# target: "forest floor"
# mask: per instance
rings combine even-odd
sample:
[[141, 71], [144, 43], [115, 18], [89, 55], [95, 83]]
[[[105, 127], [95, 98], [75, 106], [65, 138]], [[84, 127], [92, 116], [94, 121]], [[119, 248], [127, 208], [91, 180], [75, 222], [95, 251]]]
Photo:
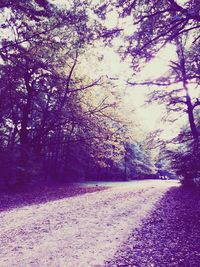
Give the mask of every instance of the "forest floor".
[[135, 266], [139, 267], [154, 266], [158, 267], [183, 266], [200, 266], [200, 248], [199, 244], [200, 232], [200, 197], [196, 192], [182, 188], [176, 182], [170, 181], [139, 181], [137, 182], [112, 184], [108, 183], [96, 186], [96, 184], [74, 186], [48, 190], [41, 190], [40, 194], [35, 193], [35, 197], [31, 196], [31, 192], [22, 194], [5, 194], [0, 197], [0, 205], [1, 209], [0, 218], [0, 267], [21, 266], [63, 267], [118, 266]]

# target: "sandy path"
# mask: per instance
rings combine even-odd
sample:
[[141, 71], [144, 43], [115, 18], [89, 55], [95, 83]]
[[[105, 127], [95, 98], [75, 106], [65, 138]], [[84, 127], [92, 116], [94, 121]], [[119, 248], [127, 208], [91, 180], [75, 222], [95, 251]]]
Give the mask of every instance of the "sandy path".
[[138, 226], [148, 213], [154, 208], [155, 204], [166, 192], [172, 186], [169, 183], [164, 186], [153, 186], [149, 183], [148, 185], [143, 185], [133, 187], [121, 186], [116, 187], [106, 190], [50, 202], [44, 204], [34, 205], [9, 211], [5, 211], [0, 214], [0, 267], [21, 266], [25, 267], [32, 266], [51, 266], [76, 267], [103, 266], [106, 260], [113, 257], [118, 248], [128, 237], [134, 228]]

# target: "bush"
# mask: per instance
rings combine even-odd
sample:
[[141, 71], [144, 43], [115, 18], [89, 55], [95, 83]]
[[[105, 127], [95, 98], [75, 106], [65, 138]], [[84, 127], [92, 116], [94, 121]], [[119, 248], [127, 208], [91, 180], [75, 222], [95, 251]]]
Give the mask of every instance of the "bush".
[[190, 186], [200, 186], [200, 163], [199, 165], [200, 159], [200, 145], [199, 141], [190, 141], [185, 144], [183, 148], [183, 145], [179, 151], [170, 151], [168, 152], [171, 158], [171, 166], [178, 176], [182, 177], [181, 181], [183, 185]]

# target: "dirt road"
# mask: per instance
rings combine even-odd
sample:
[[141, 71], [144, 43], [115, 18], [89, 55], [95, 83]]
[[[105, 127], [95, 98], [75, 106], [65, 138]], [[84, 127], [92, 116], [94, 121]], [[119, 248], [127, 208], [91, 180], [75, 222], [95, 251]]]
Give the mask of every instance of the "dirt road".
[[184, 267], [200, 267], [200, 203], [200, 192], [193, 188], [179, 187], [173, 187], [165, 193], [162, 199], [157, 202], [156, 207], [143, 222], [141, 226], [133, 229], [133, 231], [129, 237], [118, 249], [113, 258], [108, 261], [105, 265], [105, 267]]
[[149, 181], [145, 182], [136, 182], [123, 184], [121, 183], [106, 190], [91, 193], [82, 195], [13, 209], [9, 211], [0, 212], [0, 267], [18, 266], [23, 267], [35, 266], [48, 267], [53, 266], [76, 267], [104, 266], [106, 262], [114, 256], [120, 247], [128, 238], [135, 228], [139, 227], [148, 214], [155, 208], [155, 204], [163, 197], [170, 188], [179, 185], [175, 182], [164, 181], [156, 182]]

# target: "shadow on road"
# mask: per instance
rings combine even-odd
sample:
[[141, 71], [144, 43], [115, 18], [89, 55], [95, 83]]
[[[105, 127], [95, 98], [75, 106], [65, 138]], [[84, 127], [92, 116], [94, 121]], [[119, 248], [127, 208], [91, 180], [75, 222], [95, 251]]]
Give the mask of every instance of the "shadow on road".
[[65, 185], [46, 186], [36, 187], [32, 189], [13, 189], [5, 192], [1, 192], [0, 195], [0, 212], [12, 209], [26, 206], [36, 204], [40, 204], [52, 201], [66, 198], [87, 193], [89, 193], [102, 190], [108, 188], [102, 187], [82, 187], [77, 185], [69, 184], [63, 184]]
[[135, 230], [126, 242], [124, 243], [116, 254], [113, 261], [108, 262], [106, 266], [130, 266], [145, 267], [149, 266], [156, 267], [169, 267], [173, 266], [188, 267], [200, 267], [200, 196], [199, 192], [189, 188], [179, 187], [170, 189], [157, 205], [156, 209], [151, 214], [142, 224], [141, 228]]

